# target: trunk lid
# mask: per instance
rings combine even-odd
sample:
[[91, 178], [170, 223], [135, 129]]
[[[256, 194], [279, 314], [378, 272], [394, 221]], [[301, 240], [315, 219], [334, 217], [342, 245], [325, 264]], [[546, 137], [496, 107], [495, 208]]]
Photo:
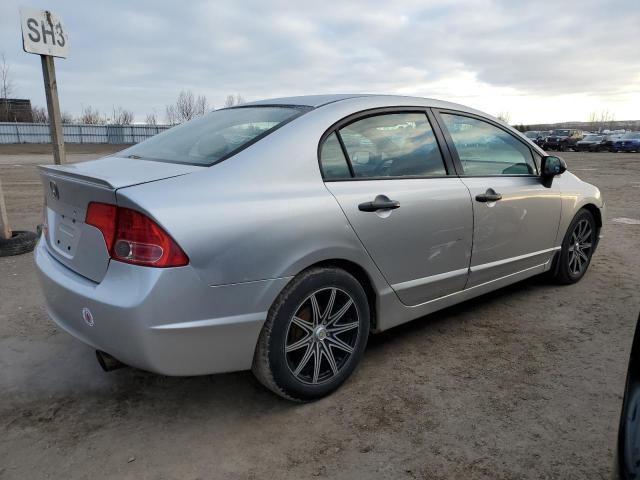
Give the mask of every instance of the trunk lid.
[[106, 273], [110, 259], [102, 233], [97, 228], [85, 223], [86, 212], [90, 202], [98, 202], [116, 204], [116, 189], [187, 174], [207, 167], [114, 157], [107, 157], [102, 159], [68, 165], [44, 165], [38, 167], [45, 194], [45, 216], [48, 227], [46, 240], [49, 252], [58, 260], [73, 271], [95, 282], [100, 282]]

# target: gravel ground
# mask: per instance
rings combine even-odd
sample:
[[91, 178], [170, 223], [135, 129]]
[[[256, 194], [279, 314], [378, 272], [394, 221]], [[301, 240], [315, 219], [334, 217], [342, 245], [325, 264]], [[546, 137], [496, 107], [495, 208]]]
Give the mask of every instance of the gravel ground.
[[[262, 388], [248, 372], [192, 378], [168, 378], [126, 368], [106, 375], [100, 370], [92, 350], [56, 327], [47, 317], [37, 284], [31, 255], [0, 258], [0, 478], [150, 478], [157, 479], [238, 478], [366, 478], [565, 479], [606, 478], [610, 476], [627, 360], [640, 303], [640, 225], [611, 223], [617, 217], [640, 219], [640, 154], [564, 154], [571, 171], [600, 187], [608, 204], [605, 236], [585, 278], [574, 286], [559, 287], [537, 277], [372, 337], [363, 362], [352, 379], [332, 396], [312, 404], [298, 405], [283, 401]], [[52, 162], [43, 150], [0, 149], [0, 171], [13, 229], [34, 229], [41, 217], [42, 199], [34, 164]], [[71, 154], [72, 161], [100, 156], [86, 147]]]

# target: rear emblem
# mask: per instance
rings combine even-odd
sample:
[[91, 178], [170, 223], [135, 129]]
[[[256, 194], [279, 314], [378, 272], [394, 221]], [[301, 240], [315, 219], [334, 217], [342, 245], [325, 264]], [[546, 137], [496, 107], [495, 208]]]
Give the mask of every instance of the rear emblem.
[[82, 310], [82, 316], [84, 321], [88, 326], [93, 327], [94, 325], [94, 319], [92, 314], [90, 310], [86, 307], [85, 306]]
[[50, 190], [52, 195], [55, 199], [59, 199], [59, 191], [57, 185], [54, 181], [50, 181], [49, 184]]

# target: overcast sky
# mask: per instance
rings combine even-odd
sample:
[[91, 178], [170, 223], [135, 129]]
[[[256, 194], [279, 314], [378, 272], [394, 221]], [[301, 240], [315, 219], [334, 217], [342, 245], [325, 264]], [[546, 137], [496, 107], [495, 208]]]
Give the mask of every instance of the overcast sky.
[[39, 57], [22, 51], [19, 6], [51, 9], [62, 17], [70, 38], [70, 58], [56, 60], [61, 109], [77, 115], [88, 104], [108, 114], [116, 104], [134, 111], [139, 122], [151, 111], [163, 120], [166, 104], [173, 102], [182, 88], [207, 96], [213, 107], [221, 107], [226, 94], [241, 94], [247, 101], [280, 96], [322, 93], [388, 93], [423, 96], [459, 102], [496, 115], [507, 110], [513, 124], [587, 119], [590, 112], [608, 109], [619, 119], [640, 119], [640, 5], [638, 0], [560, 1], [507, 0], [503, 1], [343, 1], [338, 2], [264, 1], [117, 1], [101, 2], [73, 0], [55, 2], [2, 0], [0, 7], [0, 48], [11, 65], [17, 98], [30, 98], [35, 105], [45, 105]]

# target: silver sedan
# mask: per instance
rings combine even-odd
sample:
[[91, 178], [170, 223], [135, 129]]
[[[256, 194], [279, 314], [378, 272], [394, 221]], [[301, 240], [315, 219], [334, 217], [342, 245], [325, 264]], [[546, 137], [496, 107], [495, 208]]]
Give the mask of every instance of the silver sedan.
[[262, 383], [279, 395], [303, 402], [335, 391], [352, 373], [363, 355], [369, 335], [543, 272], [563, 284], [576, 282], [585, 274], [600, 237], [605, 206], [599, 190], [568, 172], [563, 159], [547, 154], [511, 127], [485, 114], [457, 104], [421, 98], [369, 95], [333, 95], [283, 98], [217, 110], [109, 157], [72, 165], [39, 167], [46, 196], [46, 223], [35, 257], [50, 316], [65, 330], [95, 348], [105, 370], [126, 364], [165, 375], [195, 375], [251, 369]]

